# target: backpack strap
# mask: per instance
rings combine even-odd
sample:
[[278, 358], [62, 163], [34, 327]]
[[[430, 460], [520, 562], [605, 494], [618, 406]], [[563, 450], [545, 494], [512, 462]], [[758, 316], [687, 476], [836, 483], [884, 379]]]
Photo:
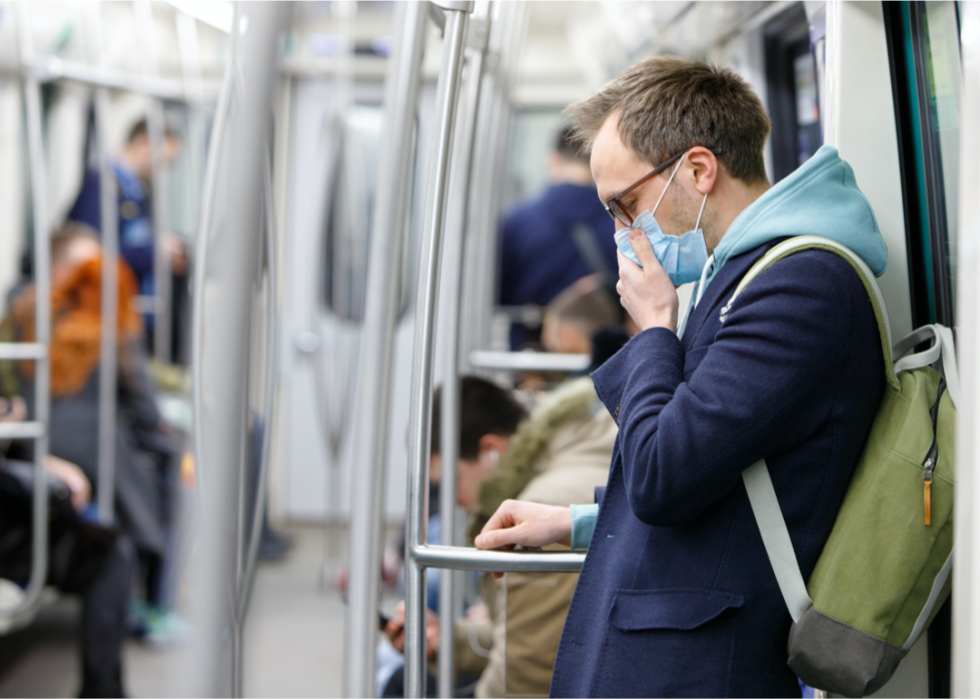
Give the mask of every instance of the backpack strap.
[[765, 460], [760, 460], [742, 473], [743, 482], [771, 564], [781, 592], [794, 623], [798, 622], [806, 610], [812, 606], [785, 520], [782, 513]]
[[865, 262], [855, 253], [845, 246], [827, 238], [807, 235], [793, 237], [776, 245], [758, 260], [742, 278], [728, 302], [721, 310], [721, 321], [725, 322], [736, 299], [750, 282], [763, 271], [776, 262], [796, 252], [807, 249], [824, 250], [835, 253], [847, 260], [858, 274], [867, 292], [873, 308], [878, 325], [884, 358], [886, 381], [895, 388], [901, 388], [893, 366], [891, 334], [884, 298], [872, 272]]
[[[778, 501], [767, 465], [764, 459], [757, 462], [743, 472], [742, 477], [749, 501], [780, 590], [794, 623], [798, 622], [807, 609], [812, 605], [785, 520]], [[777, 244], [758, 260], [742, 278], [728, 302], [721, 310], [721, 320], [725, 323], [735, 300], [750, 282], [769, 266], [793, 253], [807, 249], [828, 250], [846, 259], [854, 268], [868, 293], [879, 328], [887, 382], [897, 388], [901, 388], [893, 366], [890, 328], [884, 299], [873, 274], [861, 258], [848, 248], [832, 240], [816, 236], [798, 236]], [[905, 352], [917, 343], [912, 343]]]

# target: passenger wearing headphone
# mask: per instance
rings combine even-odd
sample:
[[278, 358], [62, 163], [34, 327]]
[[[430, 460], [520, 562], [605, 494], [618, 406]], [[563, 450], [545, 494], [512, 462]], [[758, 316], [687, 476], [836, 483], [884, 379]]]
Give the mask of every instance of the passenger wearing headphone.
[[[591, 154], [591, 166], [600, 197], [617, 226], [620, 299], [642, 331], [592, 375], [598, 395], [620, 427], [607, 483], [596, 504], [570, 508], [514, 501], [504, 503], [474, 542], [481, 548], [566, 542], [587, 552], [558, 652], [551, 691], [552, 696], [798, 696], [800, 688], [786, 661], [790, 619], [740, 477], [744, 470], [765, 458], [804, 578], [809, 577], [831, 531], [881, 398], [884, 382], [882, 350], [875, 315], [861, 280], [847, 261], [830, 252], [808, 249], [775, 262], [754, 279], [733, 303], [729, 301], [740, 279], [764, 253], [784, 238], [806, 234], [826, 237], [850, 248], [878, 275], [883, 274], [888, 254], [869, 203], [857, 187], [854, 172], [832, 147], [823, 147], [799, 169], [772, 187], [767, 180], [763, 154], [770, 126], [764, 107], [747, 83], [731, 70], [663, 55], [632, 66], [595, 95], [568, 109]], [[698, 282], [687, 311], [678, 308], [677, 285]]]
[[[457, 481], [457, 502], [471, 515], [470, 538], [478, 534], [502, 501], [508, 498], [553, 505], [566, 505], [591, 496], [595, 488], [605, 482], [617, 427], [599, 401], [589, 378], [573, 380], [541, 399], [534, 411], [512, 434], [502, 435], [478, 427], [482, 415], [524, 412], [508, 391], [482, 379], [465, 376], [462, 382], [460, 456]], [[479, 586], [489, 615], [483, 619], [467, 618], [455, 622], [456, 668], [459, 676], [480, 677], [473, 688], [476, 697], [533, 696], [547, 693], [561, 632], [578, 576], [570, 574], [510, 574], [503, 580], [484, 575]], [[403, 646], [403, 605], [385, 629], [397, 650]], [[433, 469], [438, 472], [441, 466], [438, 451], [440, 400], [437, 392], [433, 412]], [[439, 651], [438, 617], [429, 612], [427, 635], [430, 658]], [[388, 696], [397, 694], [401, 686], [389, 687]]]

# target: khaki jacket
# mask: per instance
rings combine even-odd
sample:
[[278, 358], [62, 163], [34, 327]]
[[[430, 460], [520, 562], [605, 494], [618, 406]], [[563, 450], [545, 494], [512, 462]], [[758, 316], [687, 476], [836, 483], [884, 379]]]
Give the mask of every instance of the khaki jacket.
[[[565, 619], [578, 578], [577, 574], [509, 574], [498, 580], [488, 574], [481, 580], [481, 591], [489, 610], [490, 621], [482, 624], [460, 619], [456, 626], [457, 672], [483, 673], [476, 687], [476, 697], [548, 696], [553, 667]], [[560, 506], [594, 502], [594, 487], [605, 485], [618, 426], [597, 400], [589, 415], [574, 419], [558, 428], [534, 466], [537, 473], [516, 499]]]

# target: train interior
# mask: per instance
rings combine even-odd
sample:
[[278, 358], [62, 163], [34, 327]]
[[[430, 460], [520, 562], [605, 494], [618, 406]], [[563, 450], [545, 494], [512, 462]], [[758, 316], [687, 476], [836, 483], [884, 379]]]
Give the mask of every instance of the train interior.
[[[394, 652], [374, 617], [396, 615], [417, 562], [401, 561], [431, 507], [441, 510], [441, 544], [463, 545], [467, 515], [455, 505], [456, 470], [443, 468], [441, 492], [430, 489], [424, 436], [432, 419], [430, 389], [473, 373], [517, 392], [525, 401], [590, 366], [583, 351], [516, 348], [511, 323], [541, 337], [544, 305], [503, 303], [498, 235], [506, 215], [555, 184], [556, 138], [569, 121], [565, 110], [641, 59], [670, 53], [731, 68], [752, 87], [772, 119], [764, 164], [772, 185], [787, 177], [824, 146], [834, 146], [853, 169], [888, 247], [887, 271], [879, 278], [893, 338], [934, 322], [956, 329], [965, 399], [971, 401], [977, 331], [969, 300], [977, 262], [980, 143], [968, 125], [980, 123], [980, 6], [948, 0], [885, 2], [699, 1], [253, 2], [43, 0], [0, 3], [0, 411], [0, 445], [10, 461], [37, 462], [85, 443], [102, 487], [92, 488], [84, 520], [97, 525], [139, 527], [141, 505], [123, 502], [129, 448], [165, 464], [166, 524], [146, 533], [148, 556], [139, 548], [123, 651], [124, 685], [131, 696], [381, 696], [381, 672]], [[44, 507], [34, 522], [28, 581], [0, 580], [0, 696], [70, 696], [79, 693], [81, 604], [77, 595], [44, 584]], [[959, 508], [957, 556], [952, 594], [888, 684], [873, 696], [946, 697], [980, 691], [971, 659], [980, 647], [973, 552], [980, 530]], [[103, 227], [94, 332], [66, 358], [56, 353], [65, 250], [56, 244], [72, 221], [87, 221], [85, 207]], [[136, 356], [167, 445], [120, 446], [141, 420], [121, 366]], [[426, 568], [442, 587], [438, 610], [458, 616], [479, 597], [476, 572], [444, 571], [451, 563]], [[449, 652], [431, 665], [439, 696], [461, 696]], [[64, 377], [79, 375], [83, 384], [72, 419], [65, 418]], [[960, 436], [960, 503], [969, 504], [969, 444]], [[16, 336], [17, 315], [38, 308], [29, 335]], [[36, 505], [49, 495], [36, 478], [22, 496]], [[447, 389], [444, 414], [460, 403]], [[693, 290], [678, 288], [682, 309]], [[443, 435], [442, 449], [461, 449]], [[51, 518], [45, 537], [61, 530]]]

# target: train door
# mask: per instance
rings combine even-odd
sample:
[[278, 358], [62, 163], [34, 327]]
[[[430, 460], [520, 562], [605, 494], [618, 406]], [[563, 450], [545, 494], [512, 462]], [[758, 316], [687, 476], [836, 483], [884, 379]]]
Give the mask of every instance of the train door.
[[[895, 117], [898, 131], [913, 322], [915, 326], [935, 322], [955, 328], [955, 302], [958, 218], [960, 121], [962, 82], [959, 8], [956, 2], [883, 3], [893, 87]], [[951, 600], [947, 600], [928, 631], [928, 690], [931, 697], [950, 696], [951, 628]]]

